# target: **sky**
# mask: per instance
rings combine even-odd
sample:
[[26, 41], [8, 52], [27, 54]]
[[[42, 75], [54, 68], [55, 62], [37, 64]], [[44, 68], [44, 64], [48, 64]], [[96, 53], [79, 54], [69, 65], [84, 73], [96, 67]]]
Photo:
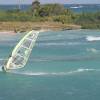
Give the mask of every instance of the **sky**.
[[[56, 3], [69, 4], [100, 4], [100, 0], [40, 0], [40, 1], [42, 4], [47, 3]], [[18, 4], [20, 2], [23, 4], [30, 4], [33, 3], [31, 2], [35, 0], [1, 0], [0, 0], [0, 4]]]

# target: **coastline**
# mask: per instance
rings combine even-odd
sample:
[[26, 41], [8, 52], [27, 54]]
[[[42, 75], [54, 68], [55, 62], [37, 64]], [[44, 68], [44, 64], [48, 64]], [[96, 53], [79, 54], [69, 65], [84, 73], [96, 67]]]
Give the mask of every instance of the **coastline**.
[[72, 24], [63, 24], [59, 22], [12, 22], [8, 21], [10, 22], [0, 22], [0, 31], [13, 31], [18, 32], [19, 31], [24, 32], [25, 31], [29, 31], [33, 29], [38, 29], [36, 30], [40, 29], [44, 29], [57, 30], [70, 30], [81, 29], [81, 26]]

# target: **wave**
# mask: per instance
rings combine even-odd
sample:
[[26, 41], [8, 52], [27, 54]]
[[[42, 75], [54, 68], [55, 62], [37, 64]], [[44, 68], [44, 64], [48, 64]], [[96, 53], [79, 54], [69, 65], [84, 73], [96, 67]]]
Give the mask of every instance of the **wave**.
[[88, 41], [100, 41], [100, 37], [94, 36], [87, 36], [86, 39]]
[[[76, 61], [85, 61], [90, 60], [99, 59], [100, 57], [99, 55], [94, 55], [96, 56], [92, 55], [88, 55], [82, 56], [84, 55], [80, 55], [78, 56], [75, 55], [71, 56], [50, 56], [48, 57], [44, 56], [46, 57], [41, 56], [35, 57], [33, 58], [32, 56], [29, 60], [29, 62], [33, 63], [36, 62], [47, 62], [60, 61], [60, 62], [67, 61], [71, 62]], [[96, 53], [100, 52], [98, 51], [92, 50], [91, 52]], [[89, 52], [91, 51], [87, 51]]]
[[82, 6], [72, 6], [74, 7], [69, 7], [75, 9], [84, 7]]
[[98, 50], [97, 50], [94, 48], [87, 48], [87, 50], [88, 52], [97, 53], [100, 51]]
[[54, 42], [56, 43], [39, 43], [35, 45], [40, 46], [66, 46], [70, 45], [68, 46], [73, 45], [73, 46], [76, 45], [82, 45], [83, 44], [84, 45], [86, 43], [76, 42], [66, 42], [58, 43]]
[[60, 76], [71, 75], [79, 73], [87, 72], [100, 71], [100, 69], [75, 69], [77, 70], [66, 72], [20, 72], [14, 71], [10, 72], [10, 73], [22, 75], [31, 76]]
[[14, 31], [2, 31], [1, 33], [0, 31], [0, 35], [9, 35], [7, 36], [12, 35], [16, 35]]

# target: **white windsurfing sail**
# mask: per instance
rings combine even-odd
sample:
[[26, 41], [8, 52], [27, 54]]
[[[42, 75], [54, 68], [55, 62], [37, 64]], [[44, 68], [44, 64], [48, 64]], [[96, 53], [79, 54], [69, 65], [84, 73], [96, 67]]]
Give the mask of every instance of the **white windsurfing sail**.
[[16, 69], [24, 67], [27, 62], [31, 52], [36, 40], [39, 33], [39, 31], [33, 31], [35, 30], [31, 31], [24, 36], [16, 46], [12, 52], [11, 56], [8, 60], [5, 66], [4, 67], [5, 70]]

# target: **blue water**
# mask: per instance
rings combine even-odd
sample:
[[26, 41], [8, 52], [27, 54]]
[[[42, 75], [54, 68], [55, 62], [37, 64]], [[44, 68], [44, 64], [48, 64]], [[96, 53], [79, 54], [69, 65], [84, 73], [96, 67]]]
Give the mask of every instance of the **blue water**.
[[[64, 4], [64, 7], [67, 8], [71, 9], [73, 11], [78, 13], [83, 12], [100, 12], [100, 4]], [[18, 8], [18, 5], [0, 5], [0, 10], [9, 10]], [[27, 10], [31, 8], [31, 5], [21, 5], [20, 8], [22, 10]]]
[[[0, 10], [6, 10], [4, 11], [8, 10], [17, 9], [18, 7], [18, 5], [0, 5]], [[25, 10], [26, 10], [30, 9], [31, 5], [20, 5], [20, 9], [24, 11]]]
[[100, 4], [70, 4], [68, 5], [67, 3], [65, 6], [64, 4], [65, 8], [68, 8], [75, 12], [79, 13], [84, 12], [100, 12]]
[[[8, 73], [3, 73], [1, 70], [0, 75], [0, 100], [99, 100], [100, 98], [100, 45], [100, 31], [98, 30], [69, 30], [65, 31], [51, 31], [39, 34], [39, 35], [38, 39], [27, 64], [23, 69], [15, 70]], [[2, 65], [3, 60], [7, 59], [7, 58], [20, 38], [23, 36], [21, 35], [16, 35], [12, 36], [2, 35], [0, 40], [0, 64]]]

